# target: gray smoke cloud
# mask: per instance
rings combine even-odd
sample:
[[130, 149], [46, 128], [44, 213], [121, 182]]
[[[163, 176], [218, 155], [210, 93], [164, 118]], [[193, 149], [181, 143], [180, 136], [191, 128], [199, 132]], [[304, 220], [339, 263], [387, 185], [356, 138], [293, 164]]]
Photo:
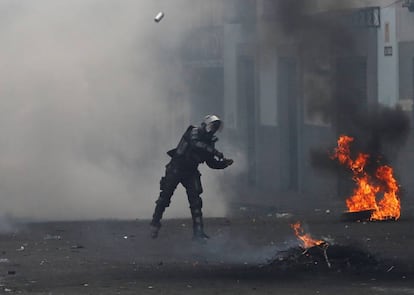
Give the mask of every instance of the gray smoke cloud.
[[[409, 131], [410, 118], [398, 107], [383, 106], [378, 103], [376, 98], [369, 98], [362, 79], [357, 76], [359, 64], [355, 61], [362, 55], [358, 47], [361, 37], [357, 35], [364, 31], [366, 35], [368, 31], [367, 27], [357, 28], [351, 23], [357, 7], [368, 4], [368, 1], [321, 1], [319, 6], [313, 6], [315, 2], [304, 0], [293, 0], [289, 1], [275, 0], [271, 6], [273, 13], [273, 20], [265, 31], [266, 41], [270, 48], [274, 48], [276, 44], [290, 41], [297, 46], [298, 55], [304, 70], [304, 99], [306, 117], [316, 122], [331, 125], [336, 135], [345, 134], [356, 137], [356, 143], [352, 148], [371, 154], [375, 160], [380, 156], [383, 164], [395, 159], [401, 147], [405, 144]], [[312, 164], [318, 167], [332, 168], [337, 166], [331, 164], [326, 151], [328, 147], [317, 147], [310, 153]]]
[[[174, 147], [188, 123], [189, 113], [187, 87], [184, 83], [179, 51], [192, 27], [200, 20], [188, 12], [194, 4], [189, 0], [164, 1], [106, 0], [51, 0], [29, 1], [3, 0], [0, 4], [0, 123], [0, 214], [11, 214], [18, 217], [44, 219], [143, 218], [150, 217], [159, 189], [159, 181], [169, 157], [164, 152]], [[205, 214], [219, 216], [225, 213], [225, 207], [217, 185], [209, 187], [206, 182], [205, 195], [209, 194], [209, 201], [205, 203]], [[189, 215], [183, 190], [179, 189], [165, 217]], [[160, 23], [154, 23], [153, 18], [161, 10], [167, 15]]]
[[255, 245], [242, 238], [236, 238], [224, 235], [219, 238], [221, 239], [211, 240], [207, 246], [203, 248], [203, 252], [200, 253], [200, 249], [193, 246], [193, 252], [198, 254], [200, 258], [206, 259], [208, 261], [213, 261], [224, 262], [228, 264], [239, 265], [265, 265], [267, 264], [283, 252], [291, 248], [297, 247], [299, 244], [295, 238], [288, 239], [282, 242], [279, 242], [268, 245]]

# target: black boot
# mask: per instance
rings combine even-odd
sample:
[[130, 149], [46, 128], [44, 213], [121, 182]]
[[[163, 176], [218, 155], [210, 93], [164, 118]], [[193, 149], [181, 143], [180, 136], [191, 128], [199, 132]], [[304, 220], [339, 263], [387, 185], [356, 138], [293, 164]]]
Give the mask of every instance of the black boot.
[[154, 239], [158, 237], [158, 234], [161, 227], [161, 223], [160, 221], [162, 218], [163, 212], [165, 211], [165, 207], [161, 206], [158, 203], [155, 208], [151, 223], [150, 224], [150, 233], [152, 238]]
[[193, 240], [208, 240], [210, 237], [204, 232], [203, 227], [203, 226], [196, 225], [193, 229]]
[[196, 210], [192, 210], [193, 228], [193, 240], [200, 241], [205, 241], [210, 238], [209, 237], [204, 231], [203, 225], [203, 221], [202, 214], [200, 209], [194, 209]]
[[156, 239], [158, 236], [159, 231], [161, 227], [161, 223], [160, 222], [158, 223], [151, 222], [150, 225], [150, 234], [151, 238]]

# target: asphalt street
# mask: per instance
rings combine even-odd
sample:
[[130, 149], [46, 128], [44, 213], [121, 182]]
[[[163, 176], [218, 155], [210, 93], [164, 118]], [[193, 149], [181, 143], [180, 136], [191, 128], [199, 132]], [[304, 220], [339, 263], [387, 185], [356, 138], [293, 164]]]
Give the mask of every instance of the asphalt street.
[[[313, 212], [294, 214], [273, 213], [259, 214], [246, 212], [230, 218], [209, 218], [205, 220], [207, 233], [212, 237], [206, 244], [191, 241], [191, 219], [171, 219], [164, 222], [159, 238], [154, 240], [149, 238], [148, 220], [110, 220], [30, 223], [17, 223], [11, 230], [0, 235], [0, 292], [7, 294], [331, 294], [414, 294], [414, 254], [412, 250], [414, 245], [413, 218], [407, 216], [396, 222], [342, 222], [337, 213]], [[321, 260], [312, 262], [312, 258], [282, 259], [293, 249], [298, 249], [299, 243], [290, 225], [297, 221], [301, 221], [305, 230], [314, 237], [328, 241], [332, 245], [349, 246], [351, 250], [346, 255], [352, 255], [353, 250], [368, 254], [375, 259], [376, 265], [348, 263], [340, 266], [330, 268]]]

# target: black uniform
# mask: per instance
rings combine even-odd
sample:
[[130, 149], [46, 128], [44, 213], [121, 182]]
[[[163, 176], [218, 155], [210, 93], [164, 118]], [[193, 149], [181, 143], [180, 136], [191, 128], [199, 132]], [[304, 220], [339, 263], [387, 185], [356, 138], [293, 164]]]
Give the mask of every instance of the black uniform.
[[[165, 210], [170, 204], [171, 198], [179, 182], [185, 187], [189, 202], [193, 221], [194, 238], [208, 238], [203, 231], [202, 210], [202, 200], [200, 195], [203, 191], [200, 179], [201, 174], [198, 170], [198, 165], [204, 162], [211, 168], [216, 169], [223, 169], [232, 164], [232, 160], [223, 159], [223, 154], [215, 149], [215, 143], [218, 139], [213, 135], [209, 133], [202, 127], [189, 126], [180, 141], [177, 147], [167, 153], [172, 159], [166, 166], [165, 176], [161, 178], [160, 185], [161, 192], [157, 201], [151, 225], [157, 229], [161, 227], [160, 221]], [[154, 238], [158, 235], [158, 230], [153, 235]]]

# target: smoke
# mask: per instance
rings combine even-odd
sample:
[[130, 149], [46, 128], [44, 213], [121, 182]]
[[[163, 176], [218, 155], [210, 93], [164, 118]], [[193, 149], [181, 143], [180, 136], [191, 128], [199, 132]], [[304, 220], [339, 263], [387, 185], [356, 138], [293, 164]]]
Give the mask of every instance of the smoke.
[[[254, 245], [241, 238], [234, 239], [224, 235], [221, 239], [209, 241], [208, 245], [204, 247], [203, 252], [199, 255], [204, 259], [210, 261], [215, 261], [228, 264], [241, 265], [265, 265], [281, 252], [285, 251], [292, 247], [297, 246], [297, 241], [291, 240], [285, 241], [284, 243], [280, 243], [273, 245], [262, 246]], [[197, 253], [198, 249], [192, 250]]]
[[[326, 7], [311, 7], [309, 1], [303, 0], [282, 1], [273, 1], [272, 12], [274, 16], [274, 22], [267, 28], [266, 43], [272, 48], [278, 44], [284, 44], [279, 40], [284, 40], [285, 44], [293, 44], [297, 50], [303, 69], [305, 115], [308, 120], [332, 126], [336, 135], [345, 134], [355, 137], [353, 149], [373, 155], [373, 159], [381, 158], [375, 165], [387, 163], [396, 157], [400, 148], [404, 145], [409, 131], [409, 120], [406, 114], [400, 109], [379, 105], [376, 98], [368, 97], [367, 82], [366, 77], [360, 75], [364, 70], [364, 57], [367, 53], [362, 52], [358, 42], [364, 42], [361, 38], [361, 34], [370, 34], [375, 28], [354, 27], [351, 23], [352, 15], [355, 11], [355, 3], [351, 1], [326, 1]], [[331, 147], [316, 147], [310, 153], [313, 166], [337, 170], [337, 166], [331, 163], [327, 153], [335, 144], [334, 138]]]
[[[0, 64], [0, 160], [1, 214], [8, 213], [18, 217], [48, 219], [149, 218], [159, 190], [159, 181], [168, 160], [165, 152], [176, 144], [189, 123], [188, 92], [183, 80], [180, 50], [193, 26], [201, 20], [187, 13], [195, 3], [189, 0], [166, 1], [68, 0], [56, 1], [52, 0], [26, 1], [5, 0], [0, 3], [0, 41], [2, 45]], [[166, 217], [188, 214], [186, 197], [177, 197]], [[206, 215], [221, 215], [225, 211], [221, 200], [206, 203]], [[153, 21], [154, 16], [161, 10], [167, 14], [159, 24]]]
[[[232, 235], [227, 229], [218, 233], [219, 237], [210, 240], [204, 245], [201, 246], [196, 243], [191, 244], [190, 252], [193, 258], [199, 261], [207, 261], [210, 263], [224, 263], [227, 265], [248, 265], [252, 266], [265, 265], [267, 264], [283, 252], [291, 248], [297, 247], [298, 243], [297, 239], [293, 237], [269, 243], [269, 245], [253, 243], [247, 240], [246, 237]], [[175, 256], [188, 255], [188, 249], [185, 249], [185, 253], [183, 253], [183, 248], [174, 247], [173, 252]]]

